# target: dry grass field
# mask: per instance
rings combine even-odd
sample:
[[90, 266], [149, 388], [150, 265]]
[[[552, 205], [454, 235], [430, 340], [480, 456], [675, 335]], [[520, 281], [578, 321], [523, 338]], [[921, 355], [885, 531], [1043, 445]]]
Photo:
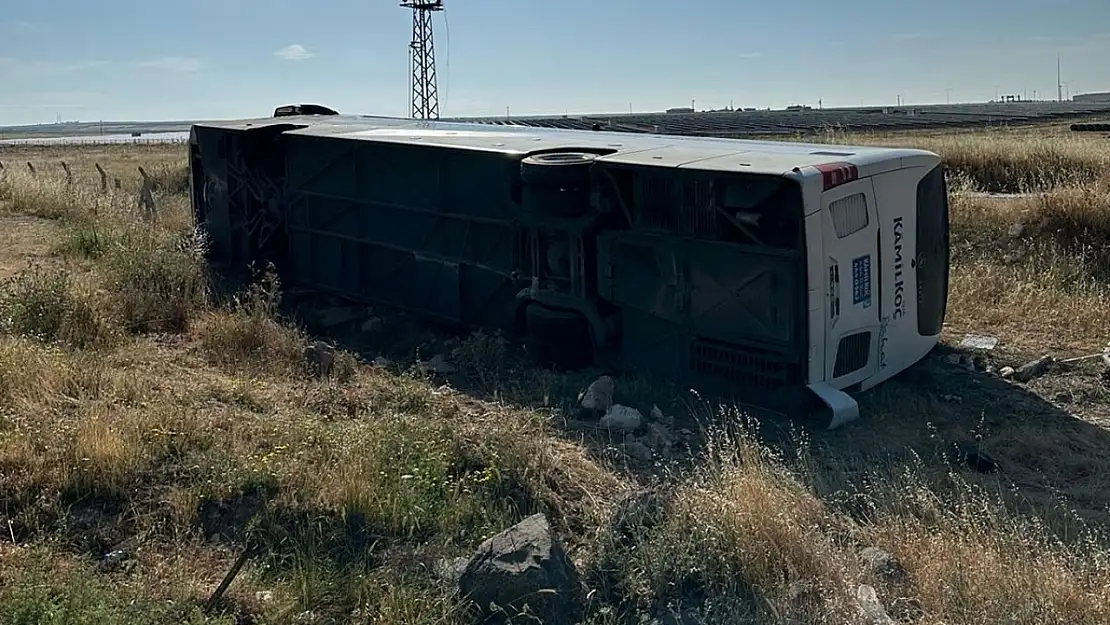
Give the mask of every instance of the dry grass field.
[[[866, 583], [895, 621], [925, 625], [1110, 624], [1110, 381], [1100, 359], [1056, 364], [1043, 376], [1022, 384], [994, 372], [1048, 354], [1060, 359], [1100, 352], [1110, 340], [1110, 139], [1039, 130], [826, 137], [833, 141], [921, 146], [941, 153], [952, 168], [953, 276], [945, 345], [913, 372], [862, 397], [863, 420], [831, 433], [774, 420], [754, 422], [740, 411], [618, 381], [618, 400], [647, 412], [654, 403], [676, 419], [674, 454], [647, 462], [626, 456], [613, 436], [575, 425], [569, 408], [588, 379], [536, 371], [496, 337], [399, 342], [389, 316], [367, 341], [395, 362], [374, 364], [345, 351], [329, 376], [311, 375], [302, 358], [311, 330], [284, 312], [279, 284], [267, 277], [234, 298], [213, 290], [192, 232], [184, 190], [184, 148], [0, 148], [0, 286], [0, 624], [287, 623], [453, 624], [470, 622], [440, 571], [441, 560], [470, 555], [482, 540], [536, 511], [547, 514], [591, 590], [588, 623], [879, 623], [861, 613], [856, 594]], [[138, 164], [160, 173], [157, 221], [143, 221], [129, 189], [100, 194], [95, 173], [67, 186], [53, 165], [64, 159], [77, 174], [98, 162], [110, 171], [131, 172]], [[654, 492], [662, 513], [630, 531], [613, 521], [631, 493]], [[447, 343], [456, 370], [447, 376], [414, 367], [416, 348]], [[997, 472], [981, 473], [945, 453], [956, 442], [975, 444], [998, 462]], [[258, 550], [213, 610], [206, 601], [248, 543]], [[999, 337], [996, 350], [970, 353], [957, 346], [967, 332]], [[866, 548], [885, 550], [897, 564], [877, 567]], [[10, 165], [31, 160], [40, 175]], [[1004, 199], [982, 192], [1032, 192]]]

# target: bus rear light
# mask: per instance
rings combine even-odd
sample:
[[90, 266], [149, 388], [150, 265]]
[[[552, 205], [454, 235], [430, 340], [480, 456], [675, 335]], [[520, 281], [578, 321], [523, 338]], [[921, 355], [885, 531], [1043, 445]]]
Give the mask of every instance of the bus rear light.
[[823, 189], [827, 191], [835, 187], [857, 180], [859, 176], [858, 168], [854, 165], [847, 163], [838, 162], [817, 165], [816, 168], [822, 173], [823, 181]]

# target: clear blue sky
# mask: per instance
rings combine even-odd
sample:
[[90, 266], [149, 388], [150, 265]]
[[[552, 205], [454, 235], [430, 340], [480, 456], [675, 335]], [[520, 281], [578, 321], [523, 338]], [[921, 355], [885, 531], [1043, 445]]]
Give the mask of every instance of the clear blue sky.
[[[997, 92], [1055, 97], [1057, 53], [1063, 57], [1064, 80], [1072, 91], [1110, 90], [1110, 2], [1103, 0], [797, 0], [785, 4], [744, 0], [446, 0], [447, 12], [435, 20], [442, 112], [443, 116], [503, 114], [507, 105], [513, 114], [659, 110], [696, 101], [698, 109], [729, 106], [781, 107], [796, 103], [831, 106], [905, 102], [922, 103], [952, 101], [989, 101]], [[4, 0], [0, 18], [0, 125], [72, 120], [153, 120], [243, 117], [269, 114], [279, 103], [319, 102], [344, 112], [407, 115], [409, 12], [392, 0]]]

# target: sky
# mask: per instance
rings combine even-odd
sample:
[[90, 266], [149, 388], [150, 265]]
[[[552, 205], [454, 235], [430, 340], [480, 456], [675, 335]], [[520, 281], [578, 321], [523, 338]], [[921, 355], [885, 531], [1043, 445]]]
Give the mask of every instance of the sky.
[[[1069, 93], [1110, 90], [1110, 3], [1105, 0], [793, 0], [788, 3], [747, 0], [445, 0], [446, 10], [434, 18], [441, 116], [514, 115], [647, 111], [694, 104], [695, 108], [876, 105], [987, 101], [1002, 93], [1055, 99], [1058, 54]], [[4, 0], [0, 18], [0, 125], [69, 121], [143, 121], [219, 119], [264, 116], [283, 103], [320, 103], [348, 114], [409, 115], [409, 49], [412, 15], [395, 0]]]

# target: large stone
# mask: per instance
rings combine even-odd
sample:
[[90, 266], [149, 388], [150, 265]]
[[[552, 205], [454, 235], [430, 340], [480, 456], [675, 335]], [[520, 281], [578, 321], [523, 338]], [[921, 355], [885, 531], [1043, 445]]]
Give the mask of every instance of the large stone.
[[600, 377], [590, 384], [586, 390], [580, 395], [579, 400], [582, 408], [588, 411], [598, 413], [604, 413], [608, 411], [612, 405], [615, 389], [615, 383], [612, 377], [606, 375]]
[[1013, 375], [1013, 379], [1023, 383], [1028, 382], [1047, 373], [1054, 362], [1053, 356], [1045, 355], [1018, 368]]
[[856, 600], [860, 615], [865, 625], [896, 625], [896, 622], [889, 615], [879, 599], [875, 588], [869, 585], [860, 585], [857, 589], [856, 596]]
[[606, 415], [602, 417], [599, 424], [602, 428], [627, 432], [632, 432], [640, 428], [643, 423], [643, 416], [637, 409], [619, 404], [614, 404], [610, 408]]
[[655, 457], [654, 453], [650, 447], [638, 440], [628, 440], [623, 445], [624, 452], [628, 458], [639, 464], [644, 465], [651, 464]]
[[459, 581], [460, 595], [472, 601], [487, 620], [482, 622], [541, 622], [547, 625], [572, 625], [579, 621], [584, 611], [585, 598], [579, 575], [543, 514], [536, 514], [484, 542], [462, 572]]
[[447, 375], [454, 373], [456, 369], [454, 365], [450, 364], [442, 354], [437, 354], [427, 361], [418, 362], [418, 366], [424, 373]]
[[342, 307], [335, 307], [322, 311], [319, 315], [319, 324], [325, 328], [332, 328], [347, 324], [357, 319], [360, 315], [359, 311], [352, 308]]
[[329, 376], [335, 364], [336, 356], [335, 349], [329, 345], [321, 341], [316, 341], [305, 347], [303, 354], [304, 359], [311, 375], [319, 377], [324, 377]]

